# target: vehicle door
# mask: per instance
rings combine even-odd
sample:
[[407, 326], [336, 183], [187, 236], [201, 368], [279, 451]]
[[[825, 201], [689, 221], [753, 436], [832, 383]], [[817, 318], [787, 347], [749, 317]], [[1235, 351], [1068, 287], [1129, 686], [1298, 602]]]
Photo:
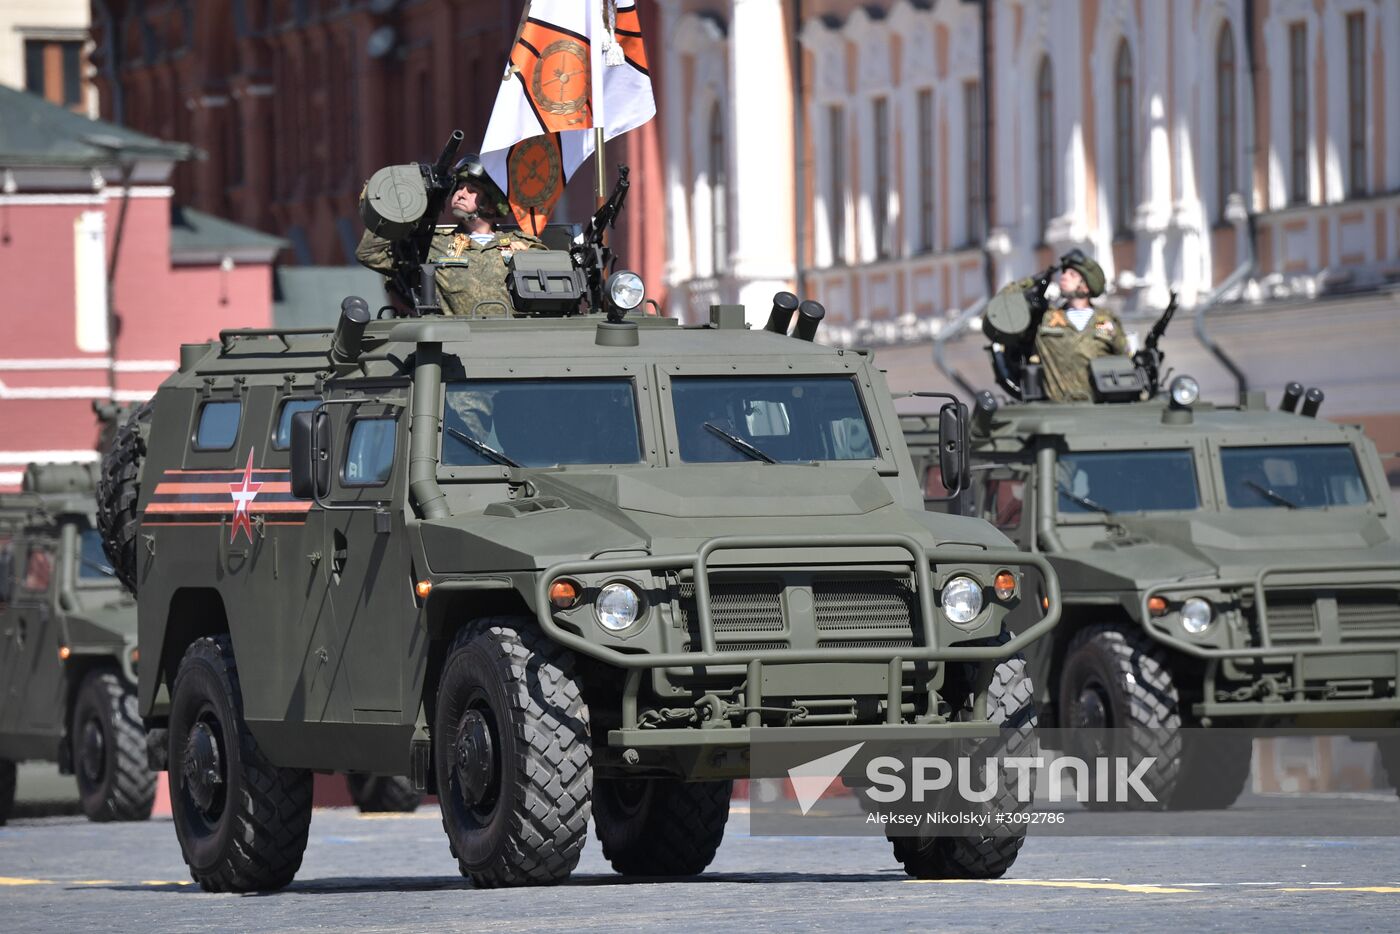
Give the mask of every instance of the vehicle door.
[[408, 383], [404, 382], [330, 390], [318, 411], [330, 422], [333, 464], [329, 491], [312, 510], [307, 533], [318, 538], [322, 557], [314, 586], [317, 592], [307, 609], [317, 615], [304, 670], [309, 720], [393, 724], [416, 714], [416, 709], [404, 712], [404, 689], [409, 641], [417, 624], [417, 610], [404, 527], [404, 512], [407, 493]]
[[61, 715], [56, 687], [60, 665], [51, 593], [57, 582], [57, 556], [54, 540], [46, 538], [29, 538], [18, 542], [19, 565], [13, 598], [8, 609], [5, 628], [11, 655], [5, 677], [8, 696], [6, 706], [10, 720], [5, 730], [21, 733], [56, 733]]

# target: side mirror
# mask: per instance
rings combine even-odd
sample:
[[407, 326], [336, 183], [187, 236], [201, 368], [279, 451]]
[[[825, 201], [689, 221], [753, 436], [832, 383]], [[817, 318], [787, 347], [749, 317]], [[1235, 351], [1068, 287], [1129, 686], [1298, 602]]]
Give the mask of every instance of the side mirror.
[[309, 411], [295, 413], [292, 418], [290, 455], [291, 477], [291, 492], [296, 498], [318, 500], [330, 493], [331, 452], [332, 442], [329, 418], [320, 408]]
[[939, 413], [939, 466], [943, 485], [953, 496], [965, 489], [968, 477], [968, 416], [966, 407], [960, 402], [944, 404]]

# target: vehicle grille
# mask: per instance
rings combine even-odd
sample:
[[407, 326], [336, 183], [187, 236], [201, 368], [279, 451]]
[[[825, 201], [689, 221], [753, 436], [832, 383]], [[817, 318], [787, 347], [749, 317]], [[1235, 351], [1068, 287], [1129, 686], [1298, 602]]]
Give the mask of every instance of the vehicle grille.
[[1361, 591], [1338, 595], [1338, 617], [1342, 640], [1355, 642], [1400, 639], [1400, 592], [1386, 591]]
[[812, 584], [819, 646], [866, 647], [904, 647], [913, 645], [913, 621], [917, 616], [915, 596], [909, 578], [820, 579]]
[[[1336, 601], [1338, 628], [1342, 642], [1400, 640], [1400, 592], [1381, 590], [1366, 591], [1341, 591], [1325, 595]], [[1312, 594], [1288, 591], [1266, 593], [1268, 626], [1272, 643], [1279, 644], [1316, 643], [1321, 637], [1317, 602]]]
[[1268, 628], [1271, 641], [1276, 644], [1289, 643], [1316, 642], [1319, 635], [1314, 599], [1311, 595], [1288, 592], [1271, 592], [1266, 594]]
[[[781, 601], [784, 585], [779, 580], [729, 580], [710, 578], [710, 606], [717, 651], [734, 651], [748, 649], [780, 649], [789, 647], [785, 640], [772, 640], [757, 642], [741, 639], [725, 639], [725, 634], [782, 633], [785, 629]], [[691, 651], [699, 651], [701, 643], [698, 618], [696, 610], [694, 581], [680, 582], [673, 590], [683, 625], [689, 634]]]

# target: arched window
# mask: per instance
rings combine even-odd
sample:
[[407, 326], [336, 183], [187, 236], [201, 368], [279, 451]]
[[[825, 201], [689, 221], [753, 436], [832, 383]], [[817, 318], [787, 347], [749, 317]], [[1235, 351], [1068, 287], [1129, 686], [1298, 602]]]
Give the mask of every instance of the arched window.
[[1037, 218], [1040, 238], [1044, 238], [1044, 233], [1055, 212], [1055, 200], [1056, 156], [1054, 142], [1054, 103], [1053, 80], [1050, 58], [1046, 55], [1041, 61], [1037, 78], [1037, 102], [1036, 147], [1038, 172], [1037, 183]]
[[1228, 21], [1221, 26], [1216, 48], [1216, 173], [1217, 181], [1215, 215], [1217, 220], [1223, 220], [1229, 197], [1235, 192], [1238, 185], [1236, 156], [1237, 148], [1236, 125], [1236, 58], [1232, 27]]
[[1115, 193], [1113, 211], [1113, 226], [1115, 238], [1130, 235], [1137, 202], [1135, 163], [1135, 129], [1134, 112], [1136, 104], [1134, 89], [1132, 54], [1127, 41], [1121, 40], [1118, 48], [1114, 70]]
[[710, 184], [712, 241], [711, 246], [713, 271], [717, 275], [726, 270], [729, 256], [729, 241], [727, 221], [727, 169], [724, 112], [717, 100], [712, 107], [709, 124], [708, 163]]

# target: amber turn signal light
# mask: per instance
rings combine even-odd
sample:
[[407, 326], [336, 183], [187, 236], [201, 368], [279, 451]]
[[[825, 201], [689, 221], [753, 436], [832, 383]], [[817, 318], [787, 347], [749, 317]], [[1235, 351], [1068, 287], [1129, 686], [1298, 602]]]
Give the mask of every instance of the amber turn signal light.
[[552, 605], [555, 609], [564, 610], [571, 608], [577, 603], [579, 596], [579, 586], [570, 580], [562, 579], [554, 582], [551, 586], [549, 592], [549, 598]]
[[69, 659], [71, 655], [71, 651], [70, 647], [66, 645], [63, 645], [59, 648], [58, 653], [60, 660], [65, 661]]
[[419, 580], [415, 586], [415, 593], [420, 598], [427, 598], [432, 590], [432, 582], [429, 580]]
[[1165, 598], [1160, 596], [1153, 596], [1148, 599], [1147, 604], [1148, 609], [1151, 615], [1155, 617], [1159, 617], [1165, 615], [1168, 609], [1168, 604]]
[[1049, 596], [1042, 596], [1041, 601], [1042, 610], [1048, 611], [1050, 603], [1048, 597]]
[[997, 599], [1003, 601], [1009, 600], [1016, 594], [1016, 580], [1014, 574], [1007, 570], [1002, 570], [997, 573], [994, 579], [994, 592]]

